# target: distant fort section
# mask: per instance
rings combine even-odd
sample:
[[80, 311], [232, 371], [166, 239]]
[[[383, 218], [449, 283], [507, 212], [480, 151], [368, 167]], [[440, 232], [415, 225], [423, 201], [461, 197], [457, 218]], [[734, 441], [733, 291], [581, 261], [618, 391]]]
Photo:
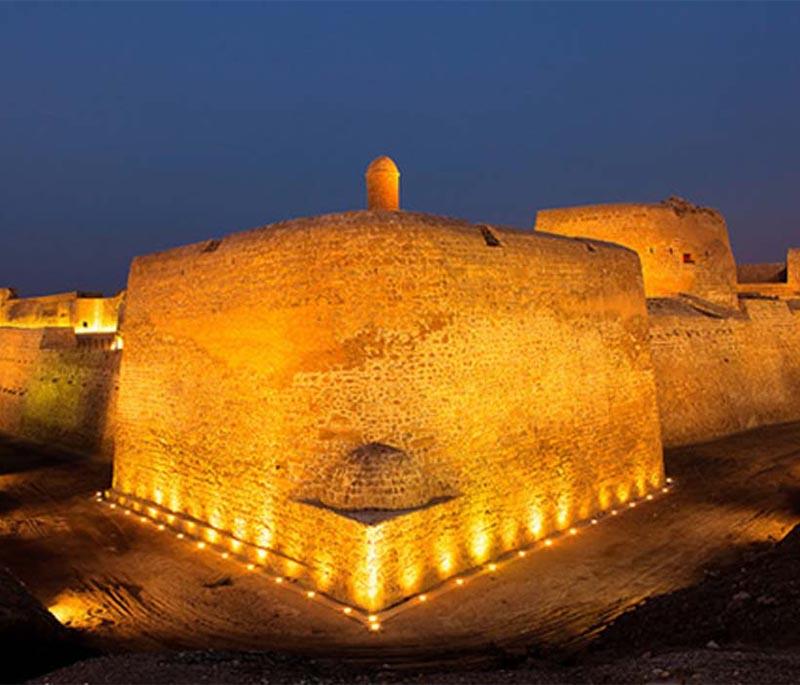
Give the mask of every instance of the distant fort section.
[[82, 451], [100, 453], [110, 458], [113, 452], [115, 407], [121, 343], [117, 330], [124, 293], [108, 298], [92, 293], [72, 292], [40, 297], [19, 298], [11, 288], [1, 288], [0, 293], [0, 430], [15, 437]]
[[663, 441], [667, 447], [701, 441], [762, 425], [800, 419], [800, 249], [790, 249], [786, 264], [740, 265], [737, 271], [723, 217], [715, 210], [696, 206], [675, 197], [658, 204], [613, 204], [538, 211], [535, 226], [538, 231], [612, 241], [635, 250], [640, 257], [648, 304], [652, 358], [655, 370]]
[[124, 294], [106, 298], [98, 293], [69, 292], [37, 297], [20, 298], [12, 288], [0, 288], [0, 327], [23, 328], [71, 328], [77, 335], [90, 334], [104, 334], [113, 336], [117, 331], [120, 310]]
[[401, 210], [398, 166], [382, 156], [366, 169], [367, 210], [286, 221], [138, 258], [131, 265], [127, 291], [111, 298], [76, 292], [27, 299], [0, 288], [0, 430], [12, 436], [115, 457], [112, 499], [198, 540], [269, 568], [277, 580], [290, 579], [359, 611], [383, 611], [503, 555], [652, 495], [664, 485], [662, 447], [688, 444], [771, 423], [800, 420], [800, 248], [790, 248], [785, 263], [736, 266], [721, 214], [674, 198], [659, 204], [613, 204], [540, 211], [533, 233]]
[[674, 297], [684, 294], [693, 295], [727, 307], [736, 307], [736, 267], [724, 218], [715, 210], [696, 206], [678, 198], [671, 198], [659, 204], [615, 204], [544, 210], [537, 212], [535, 230], [563, 235], [592, 237], [626, 246], [636, 251], [640, 258], [647, 297]]

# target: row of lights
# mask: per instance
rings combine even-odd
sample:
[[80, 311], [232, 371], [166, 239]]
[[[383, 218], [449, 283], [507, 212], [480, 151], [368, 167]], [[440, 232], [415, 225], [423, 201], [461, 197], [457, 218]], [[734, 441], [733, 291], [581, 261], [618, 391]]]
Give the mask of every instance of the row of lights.
[[[276, 584], [291, 587], [303, 593], [308, 600], [316, 600], [327, 607], [333, 607], [346, 616], [357, 620], [373, 632], [381, 631], [381, 619], [393, 616], [414, 603], [425, 603], [450, 589], [463, 587], [466, 582], [465, 576], [458, 576], [445, 581], [435, 589], [417, 595], [410, 600], [378, 614], [367, 614], [356, 608], [342, 603], [328, 596], [311, 589], [303, 589], [296, 579], [277, 575], [272, 578]], [[563, 532], [556, 533], [527, 547], [506, 553], [501, 558], [474, 569], [470, 576], [476, 576], [482, 573], [495, 573], [499, 567], [499, 562], [504, 563], [516, 558], [523, 558], [537, 547], [552, 548], [556, 539], [566, 536], [572, 537], [577, 535], [581, 527], [595, 526], [606, 516], [617, 516], [625, 509], [621, 508], [613, 508]], [[137, 516], [142, 523], [154, 523], [159, 531], [164, 531], [167, 526], [158, 520], [158, 510], [152, 506], [145, 506], [150, 517], [140, 513], [144, 506], [134, 503], [133, 508], [124, 505], [130, 498], [116, 494], [112, 491], [98, 491], [94, 498], [100, 502], [115, 498], [118, 502], [106, 501], [111, 509], [121, 508], [126, 516]], [[235, 554], [222, 550], [219, 555], [224, 559], [234, 559], [241, 562], [249, 572], [255, 571], [259, 566]], [[225, 533], [206, 526], [218, 537], [228, 538], [233, 546], [242, 547], [245, 543]], [[219, 547], [211, 546], [204, 541], [188, 537], [195, 545], [198, 550], [206, 550], [219, 551]], [[639, 500], [631, 500], [626, 507], [633, 510], [639, 503], [655, 500], [654, 494], [649, 494]], [[263, 548], [257, 548], [256, 553], [259, 559], [265, 561], [270, 551]], [[666, 485], [661, 488], [662, 494], [668, 494], [674, 482], [672, 478], [666, 478]], [[167, 513], [164, 518], [172, 525], [178, 518], [174, 513]], [[176, 531], [176, 537], [182, 540], [188, 538], [184, 532]], [[190, 521], [184, 523], [191, 528], [199, 525]]]
[[[152, 523], [160, 531], [167, 530], [167, 525], [158, 518], [160, 513], [169, 524], [174, 524], [182, 518], [172, 513], [160, 512], [158, 507], [137, 502], [132, 497], [118, 494], [112, 491], [97, 491], [94, 498], [99, 502], [106, 502], [112, 510], [122, 510], [123, 514], [146, 524]], [[275, 584], [284, 586], [301, 594], [308, 600], [314, 600], [323, 605], [334, 608], [344, 615], [360, 622], [373, 632], [377, 632], [382, 628], [376, 614], [367, 614], [356, 608], [342, 603], [313, 589], [304, 589], [295, 578], [276, 575], [272, 577]], [[264, 566], [252, 562], [247, 558], [195, 537], [180, 530], [175, 530], [176, 539], [189, 541], [197, 550], [217, 552], [222, 559], [228, 560], [232, 559], [241, 563], [248, 572], [254, 572]], [[185, 527], [210, 530], [217, 539], [227, 539], [232, 547], [240, 549], [245, 546], [252, 546], [223, 532], [193, 521], [181, 521]], [[255, 548], [255, 553], [260, 561], [264, 562], [270, 554], [269, 550], [262, 548]]]
[[[540, 547], [551, 548], [559, 538], [577, 536], [582, 528], [598, 525], [604, 519], [610, 516], [618, 516], [627, 509], [635, 509], [639, 504], [655, 500], [657, 495], [651, 493], [639, 499], [629, 501], [626, 507], [613, 508], [597, 515], [562, 532], [558, 532], [537, 541], [526, 547], [507, 552], [498, 559], [475, 568], [468, 576], [473, 577], [487, 573], [495, 573], [499, 568], [501, 564], [507, 564], [515, 558], [525, 558], [529, 553]], [[415, 601], [419, 603], [425, 603], [449, 590], [463, 587], [466, 583], [466, 576], [461, 575], [444, 581], [437, 587], [424, 593], [412, 597], [410, 601], [394, 607], [382, 613], [384, 620], [396, 614]], [[665, 495], [670, 492], [674, 482], [674, 478], [668, 477], [665, 485], [661, 487], [660, 492]]]

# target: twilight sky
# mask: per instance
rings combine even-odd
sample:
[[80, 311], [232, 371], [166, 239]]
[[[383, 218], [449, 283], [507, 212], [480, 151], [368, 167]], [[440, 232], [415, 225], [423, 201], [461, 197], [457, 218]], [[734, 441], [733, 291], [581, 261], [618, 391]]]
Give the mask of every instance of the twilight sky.
[[0, 4], [0, 282], [30, 295], [76, 288], [109, 292], [124, 286], [130, 259], [137, 255], [286, 218], [364, 207], [363, 170], [372, 158], [385, 152], [400, 165], [404, 208], [530, 228], [537, 208], [614, 201], [657, 201], [674, 194], [724, 211], [739, 261], [781, 261], [789, 244], [800, 246], [800, 3], [722, 4], [260, 4], [206, 3]]

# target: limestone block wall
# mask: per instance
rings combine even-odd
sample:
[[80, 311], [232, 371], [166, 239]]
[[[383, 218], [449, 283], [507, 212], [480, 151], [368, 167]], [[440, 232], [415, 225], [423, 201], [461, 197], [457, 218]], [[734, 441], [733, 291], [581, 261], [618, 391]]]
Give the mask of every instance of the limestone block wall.
[[114, 418], [120, 352], [112, 349], [113, 336], [102, 345], [88, 344], [70, 328], [0, 328], [0, 431], [14, 437], [112, 457], [114, 437]]
[[[278, 553], [276, 572], [297, 577], [335, 597], [372, 610], [388, 606], [459, 571], [661, 485], [663, 477], [659, 428], [639, 259], [627, 249], [598, 242], [509, 231], [411, 213], [358, 212], [283, 223], [136, 259], [131, 267], [125, 317], [114, 478], [114, 490], [153, 502]], [[452, 496], [373, 521], [324, 505], [330, 475], [349, 453], [375, 442], [401, 451]]]
[[649, 301], [652, 357], [655, 369], [663, 439], [666, 446], [694, 443], [767, 424], [800, 420], [800, 309], [791, 301], [765, 298], [742, 300], [742, 313], [720, 318], [703, 313], [674, 301]]
[[542, 210], [537, 213], [535, 230], [565, 235], [595, 238], [626, 246], [636, 251], [641, 259], [647, 297], [668, 297], [684, 293], [694, 295], [725, 306], [736, 307], [736, 268], [724, 218], [714, 210], [695, 206], [678, 199], [671, 199], [659, 204], [614, 204]]

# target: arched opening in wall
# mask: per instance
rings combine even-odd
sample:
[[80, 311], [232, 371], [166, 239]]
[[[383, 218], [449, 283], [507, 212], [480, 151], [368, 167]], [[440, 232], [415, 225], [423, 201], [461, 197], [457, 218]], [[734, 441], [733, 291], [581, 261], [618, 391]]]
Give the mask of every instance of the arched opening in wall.
[[695, 261], [691, 253], [683, 253], [682, 260], [684, 264], [695, 264]]

